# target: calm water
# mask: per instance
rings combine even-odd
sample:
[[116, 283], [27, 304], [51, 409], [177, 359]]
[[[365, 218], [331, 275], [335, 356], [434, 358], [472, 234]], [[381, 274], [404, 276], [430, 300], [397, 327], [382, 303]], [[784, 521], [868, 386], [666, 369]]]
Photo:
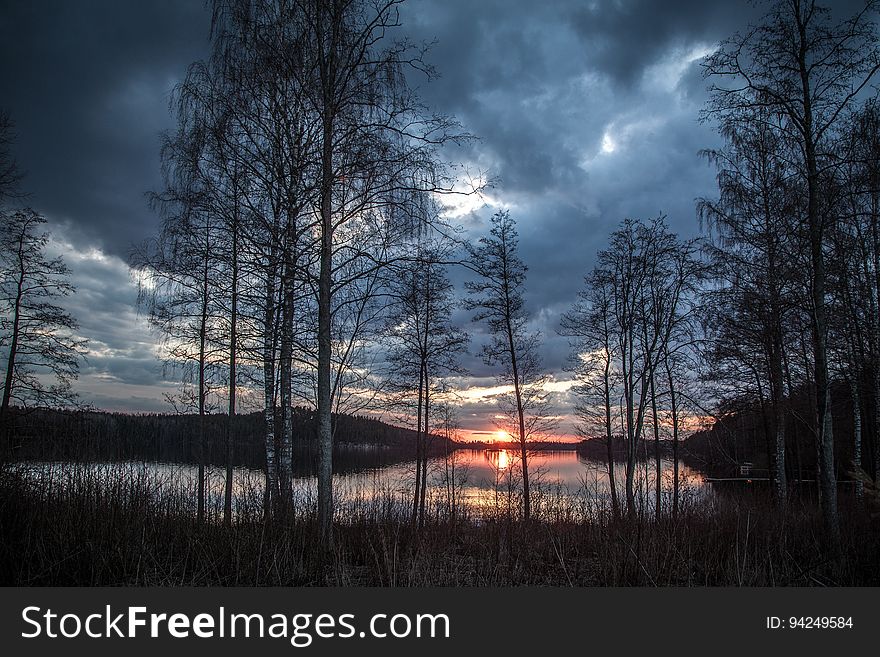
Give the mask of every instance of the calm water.
[[[521, 466], [518, 453], [510, 450], [457, 450], [446, 457], [435, 457], [428, 462], [427, 502], [430, 510], [440, 513], [465, 512], [476, 518], [518, 511], [521, 505]], [[588, 518], [611, 506], [606, 462], [592, 460], [574, 451], [543, 451], [530, 454], [528, 464], [535, 512], [549, 517]], [[119, 481], [120, 475], [135, 478], [157, 492], [176, 491], [193, 500], [198, 469], [189, 463], [125, 462], [81, 464], [57, 462], [31, 462], [18, 464], [34, 479], [62, 486], [84, 473], [101, 481]], [[394, 510], [404, 514], [411, 506], [415, 478], [414, 461], [334, 475], [334, 491], [337, 508], [343, 518], [365, 513]], [[261, 470], [240, 467], [233, 470], [233, 489], [236, 507], [259, 509], [262, 503], [264, 476]], [[680, 493], [683, 500], [712, 494], [701, 473], [680, 463]], [[314, 476], [294, 477], [294, 502], [299, 510], [309, 512], [315, 508], [317, 483]], [[653, 509], [655, 468], [652, 461], [637, 465], [637, 496], [647, 508]], [[209, 467], [207, 471], [208, 509], [220, 514], [225, 483], [225, 468]], [[662, 461], [662, 487], [665, 499], [672, 499], [673, 462]], [[623, 497], [623, 464], [615, 466], [618, 493]]]

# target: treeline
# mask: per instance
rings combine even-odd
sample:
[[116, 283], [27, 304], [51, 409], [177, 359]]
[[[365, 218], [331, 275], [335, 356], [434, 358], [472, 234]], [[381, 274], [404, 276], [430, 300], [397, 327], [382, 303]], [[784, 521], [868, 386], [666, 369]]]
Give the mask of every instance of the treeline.
[[[838, 538], [837, 479], [870, 466], [875, 483], [880, 480], [880, 318], [876, 312], [880, 287], [880, 244], [878, 191], [880, 115], [875, 92], [867, 93], [880, 65], [874, 2], [867, 3], [864, 10], [842, 21], [812, 1], [775, 4], [755, 31], [733, 37], [706, 61], [705, 72], [715, 82], [705, 117], [716, 119], [727, 144], [706, 156], [718, 167], [719, 198], [700, 202], [699, 212], [714, 239], [708, 251], [716, 287], [705, 298], [713, 310], [704, 323], [707, 333], [707, 359], [719, 397], [751, 400], [760, 411], [769, 449], [769, 468], [777, 506], [785, 506], [789, 453], [786, 432], [792, 414], [813, 434], [820, 504], [829, 537]], [[852, 461], [842, 463], [834, 457], [843, 424], [834, 414], [836, 383], [843, 382], [852, 401]], [[873, 459], [864, 458], [863, 424], [873, 423]], [[803, 413], [793, 402], [801, 389], [811, 391], [809, 410]], [[875, 416], [866, 422], [862, 409], [874, 408]]]
[[[723, 406], [711, 427], [694, 432], [681, 442], [682, 451], [710, 475], [728, 477], [739, 476], [739, 466], [750, 462], [760, 478], [768, 475], [774, 435], [769, 431], [766, 409], [747, 401], [745, 403], [728, 403]], [[785, 398], [789, 412], [785, 415], [785, 458], [786, 477], [789, 482], [816, 482], [818, 462], [814, 432], [807, 420], [813, 411], [812, 390], [803, 387]], [[846, 381], [835, 381], [832, 386], [832, 412], [835, 417], [836, 436], [835, 445], [835, 461], [840, 464], [842, 479], [851, 479], [847, 472], [855, 460], [855, 431], [853, 402]], [[866, 471], [873, 471], [872, 449], [865, 449], [860, 462]], [[870, 447], [876, 439], [871, 431], [864, 431], [863, 436], [866, 445]]]
[[[132, 460], [217, 465], [226, 464], [227, 418], [219, 413], [201, 418], [197, 415], [112, 413], [88, 410], [14, 409], [16, 430], [14, 452], [17, 460], [117, 461]], [[388, 424], [374, 418], [359, 416], [335, 415], [334, 419], [336, 456], [341, 460], [334, 471], [341, 472], [414, 459], [416, 443], [414, 430]], [[263, 414], [259, 413], [237, 414], [233, 426], [233, 465], [265, 469]], [[293, 472], [297, 476], [314, 475], [317, 453], [317, 422], [313, 411], [296, 406], [293, 410], [297, 430], [294, 436], [294, 450], [298, 457]], [[432, 435], [428, 443], [429, 455], [438, 455], [455, 448], [455, 444], [441, 436]], [[204, 429], [204, 442], [200, 441], [200, 429]], [[347, 450], [357, 449], [356, 454], [345, 454]]]

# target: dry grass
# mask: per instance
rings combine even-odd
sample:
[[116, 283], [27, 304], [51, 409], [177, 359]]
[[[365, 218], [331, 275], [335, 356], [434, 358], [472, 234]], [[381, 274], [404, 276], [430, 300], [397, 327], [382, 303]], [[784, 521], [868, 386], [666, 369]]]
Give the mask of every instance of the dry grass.
[[334, 548], [328, 553], [321, 548], [315, 519], [308, 513], [264, 521], [258, 495], [244, 495], [231, 528], [214, 521], [200, 525], [193, 520], [187, 491], [130, 472], [73, 470], [66, 481], [29, 479], [14, 471], [0, 472], [0, 585], [236, 585], [503, 586], [513, 585], [654, 586], [877, 585], [880, 581], [880, 526], [864, 512], [844, 508], [841, 556], [832, 559], [821, 534], [821, 521], [811, 503], [793, 500], [786, 514], [775, 514], [761, 495], [743, 494], [709, 501], [691, 500], [677, 517], [616, 519], [602, 512], [586, 523], [574, 509], [569, 515], [558, 502], [544, 517], [527, 524], [503, 515], [477, 521], [461, 511], [454, 523], [439, 509], [433, 509], [423, 530], [409, 525], [406, 511], [388, 499], [366, 501], [335, 526]]

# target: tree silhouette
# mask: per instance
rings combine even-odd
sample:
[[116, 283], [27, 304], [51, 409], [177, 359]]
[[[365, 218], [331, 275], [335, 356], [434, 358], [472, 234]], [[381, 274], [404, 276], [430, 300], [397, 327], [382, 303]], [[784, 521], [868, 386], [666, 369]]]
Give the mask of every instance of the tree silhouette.
[[391, 368], [393, 402], [411, 407], [413, 392], [416, 397], [417, 442], [416, 449], [416, 472], [412, 514], [412, 523], [421, 527], [424, 523], [427, 482], [428, 447], [431, 435], [431, 421], [435, 394], [439, 394], [443, 375], [464, 373], [457, 359], [468, 344], [468, 335], [450, 323], [455, 301], [453, 287], [446, 274], [442, 261], [448, 256], [440, 245], [425, 239], [416, 246], [416, 251], [412, 259], [399, 266], [391, 286], [392, 301], [387, 324], [389, 354], [388, 358]]
[[523, 295], [527, 268], [517, 254], [518, 238], [515, 223], [507, 211], [500, 211], [492, 217], [490, 235], [480, 239], [479, 246], [473, 248], [469, 258], [471, 268], [479, 275], [478, 279], [465, 283], [470, 296], [466, 302], [468, 308], [476, 311], [473, 321], [486, 321], [492, 339], [483, 348], [483, 358], [488, 365], [500, 364], [503, 368], [498, 380], [514, 389], [512, 395], [502, 395], [502, 409], [509, 418], [514, 439], [519, 442], [523, 482], [524, 517], [527, 521], [531, 515], [531, 506], [527, 443], [533, 435], [549, 430], [553, 424], [548, 417], [548, 399], [544, 388], [547, 378], [541, 367], [538, 354], [540, 335], [527, 329], [529, 317], [525, 309]]
[[777, 0], [758, 24], [726, 41], [704, 64], [704, 74], [715, 82], [704, 117], [720, 117], [722, 125], [758, 123], [768, 116], [782, 118], [778, 125], [781, 136], [793, 145], [798, 173], [804, 185], [811, 272], [811, 318], [821, 502], [827, 532], [836, 544], [839, 537], [839, 527], [828, 355], [828, 327], [826, 289], [826, 235], [834, 215], [822, 211], [821, 174], [833, 163], [832, 144], [847, 112], [880, 68], [880, 50], [872, 17], [879, 4], [871, 0], [859, 12], [843, 22], [834, 23], [830, 11], [813, 0]]
[[[6, 350], [6, 364], [0, 421], [0, 425], [8, 429], [9, 411], [13, 403], [22, 406], [59, 407], [70, 405], [76, 397], [69, 384], [77, 377], [79, 364], [87, 341], [76, 335], [77, 321], [56, 302], [76, 291], [70, 281], [70, 271], [61, 257], [49, 258], [45, 252], [50, 236], [43, 229], [46, 219], [30, 208], [12, 211], [3, 211], [0, 217], [0, 337], [0, 346]], [[54, 383], [47, 383], [46, 378], [54, 379]]]
[[764, 428], [775, 501], [779, 507], [785, 507], [786, 497], [784, 367], [787, 321], [800, 296], [798, 277], [793, 275], [795, 240], [793, 234], [798, 215], [798, 189], [790, 182], [793, 178], [784, 142], [774, 128], [771, 117], [756, 114], [757, 121], [749, 125], [731, 124], [725, 132], [727, 148], [706, 154], [717, 165], [720, 196], [717, 201], [701, 200], [697, 206], [713, 237], [713, 242], [707, 249], [718, 288], [706, 292], [705, 317], [711, 340], [707, 353], [720, 382], [728, 372], [735, 380], [726, 382], [741, 386], [744, 380], [755, 383], [753, 400], [763, 409], [769, 400], [769, 413], [764, 414]]

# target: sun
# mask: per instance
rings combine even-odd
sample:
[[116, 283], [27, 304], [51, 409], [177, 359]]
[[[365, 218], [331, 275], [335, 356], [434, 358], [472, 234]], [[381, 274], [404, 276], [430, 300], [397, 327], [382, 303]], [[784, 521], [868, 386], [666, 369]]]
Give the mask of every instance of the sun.
[[507, 442], [511, 440], [511, 435], [507, 432], [503, 430], [497, 430], [494, 434], [494, 440], [497, 442]]

